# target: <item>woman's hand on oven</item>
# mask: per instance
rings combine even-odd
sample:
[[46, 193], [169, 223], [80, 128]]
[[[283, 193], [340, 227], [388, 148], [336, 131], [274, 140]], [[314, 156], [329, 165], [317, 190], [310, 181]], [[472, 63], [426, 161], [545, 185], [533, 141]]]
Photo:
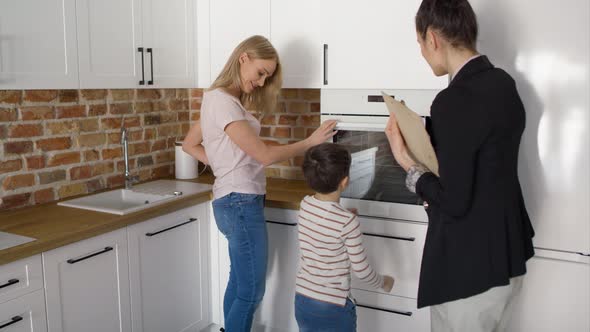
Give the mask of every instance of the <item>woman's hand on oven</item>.
[[333, 137], [337, 132], [337, 130], [334, 130], [337, 124], [337, 120], [325, 120], [320, 126], [320, 127], [315, 130], [306, 140], [308, 144], [308, 148], [325, 142], [329, 139]]

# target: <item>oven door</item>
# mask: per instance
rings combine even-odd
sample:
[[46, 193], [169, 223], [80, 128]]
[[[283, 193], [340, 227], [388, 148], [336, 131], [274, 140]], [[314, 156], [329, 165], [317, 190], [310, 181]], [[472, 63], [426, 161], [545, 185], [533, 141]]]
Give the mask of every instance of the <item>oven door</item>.
[[415, 194], [410, 192], [405, 185], [406, 172], [394, 159], [390, 146], [384, 131], [384, 125], [382, 121], [381, 124], [368, 123], [362, 124], [339, 123], [337, 127], [338, 132], [333, 138], [333, 142], [343, 146], [350, 151], [352, 159], [349, 177], [350, 181], [349, 185], [342, 195], [341, 203], [348, 208], [356, 208], [361, 216], [379, 217], [423, 222], [427, 222], [427, 216], [423, 206], [423, 201]]

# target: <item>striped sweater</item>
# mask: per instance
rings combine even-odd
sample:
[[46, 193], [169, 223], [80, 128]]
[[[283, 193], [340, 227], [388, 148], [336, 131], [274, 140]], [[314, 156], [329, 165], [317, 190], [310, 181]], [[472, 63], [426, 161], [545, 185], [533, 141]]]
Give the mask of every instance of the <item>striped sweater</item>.
[[296, 282], [296, 291], [300, 294], [318, 300], [344, 306], [350, 293], [351, 270], [362, 280], [376, 288], [383, 287], [383, 279], [381, 275], [377, 274], [368, 261], [363, 247], [359, 221], [354, 214], [335, 202], [320, 201], [312, 196], [307, 196], [301, 201], [298, 219], [298, 231], [300, 254], [299, 264]]

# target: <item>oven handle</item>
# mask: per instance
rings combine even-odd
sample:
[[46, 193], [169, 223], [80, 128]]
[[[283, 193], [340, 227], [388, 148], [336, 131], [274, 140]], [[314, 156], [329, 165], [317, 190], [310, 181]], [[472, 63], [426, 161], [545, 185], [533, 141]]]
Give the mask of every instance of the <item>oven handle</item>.
[[344, 130], [365, 131], [384, 131], [386, 126], [386, 123], [356, 123], [338, 122], [335, 128], [337, 130]]

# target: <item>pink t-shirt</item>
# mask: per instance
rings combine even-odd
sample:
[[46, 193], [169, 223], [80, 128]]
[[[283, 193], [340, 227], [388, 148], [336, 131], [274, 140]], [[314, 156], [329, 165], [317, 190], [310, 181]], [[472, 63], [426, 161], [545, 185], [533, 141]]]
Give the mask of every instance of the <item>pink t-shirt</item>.
[[203, 145], [212, 170], [216, 178], [213, 187], [213, 192], [215, 199], [220, 198], [232, 192], [255, 194], [266, 194], [266, 180], [263, 165], [248, 155], [233, 142], [225, 132], [226, 126], [233, 122], [246, 120], [259, 136], [261, 127], [260, 122], [242, 106], [240, 100], [221, 89], [215, 89], [204, 93], [201, 108], [201, 125], [203, 137]]

